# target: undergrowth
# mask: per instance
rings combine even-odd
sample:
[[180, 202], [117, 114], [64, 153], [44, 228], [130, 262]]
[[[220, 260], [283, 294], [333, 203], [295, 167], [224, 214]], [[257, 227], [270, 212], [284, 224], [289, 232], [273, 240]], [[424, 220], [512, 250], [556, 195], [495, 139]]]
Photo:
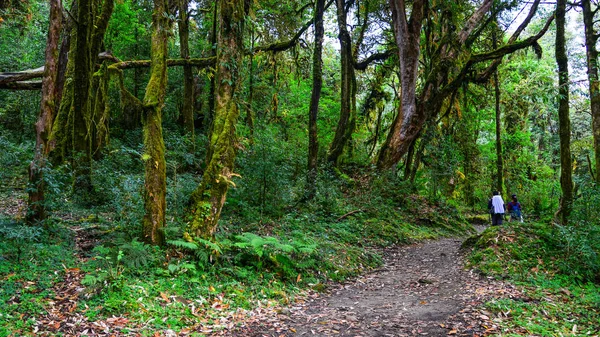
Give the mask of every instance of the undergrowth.
[[[192, 326], [219, 326], [221, 318], [239, 310], [290, 303], [307, 291], [323, 291], [330, 283], [345, 280], [381, 265], [380, 248], [443, 236], [465, 234], [471, 227], [452, 205], [414, 195], [414, 188], [391, 173], [382, 174], [367, 166], [351, 166], [344, 171], [327, 166], [320, 167], [315, 198], [304, 203], [305, 173], [302, 140], [290, 137], [285, 148], [273, 141], [280, 130], [267, 128], [261, 131], [238, 157], [236, 171], [244, 178], [236, 179], [237, 188], [231, 190], [214, 240], [183, 240], [188, 197], [199, 182], [203, 153], [188, 154], [192, 145], [188, 140], [167, 134], [167, 221], [165, 232], [168, 242], [166, 247], [154, 247], [141, 242], [143, 172], [140, 146], [134, 139], [136, 134], [111, 141], [103, 158], [94, 163], [94, 188], [87, 204], [79, 203], [72, 195], [68, 166], [55, 166], [45, 177], [49, 186], [46, 205], [53, 216], [44, 230], [25, 226], [16, 217], [6, 217], [7, 225], [0, 228], [4, 238], [0, 243], [0, 305], [3, 309], [0, 318], [0, 336], [33, 335], [32, 327], [56, 301], [55, 287], [70, 271], [77, 270], [85, 274], [80, 282], [69, 286], [82, 288], [74, 311], [93, 321], [119, 316], [127, 317], [131, 326], [145, 326], [147, 331], [171, 329], [177, 332]], [[26, 149], [14, 148], [12, 157], [0, 155], [1, 162], [12, 163], [13, 157], [26, 153]], [[10, 176], [23, 183], [22, 173], [10, 171]], [[197, 137], [195, 147], [204, 148], [205, 139]]]
[[516, 299], [491, 300], [485, 306], [497, 316], [496, 322], [500, 325], [503, 331], [510, 331], [515, 335], [555, 336], [562, 335], [597, 335], [600, 331], [600, 260], [600, 232], [597, 224], [585, 221], [580, 221], [574, 225], [568, 226], [540, 223], [509, 223], [502, 226], [489, 228], [481, 234], [465, 242], [465, 246], [473, 249], [468, 259], [468, 265], [484, 274], [510, 280], [523, 287], [528, 300]]

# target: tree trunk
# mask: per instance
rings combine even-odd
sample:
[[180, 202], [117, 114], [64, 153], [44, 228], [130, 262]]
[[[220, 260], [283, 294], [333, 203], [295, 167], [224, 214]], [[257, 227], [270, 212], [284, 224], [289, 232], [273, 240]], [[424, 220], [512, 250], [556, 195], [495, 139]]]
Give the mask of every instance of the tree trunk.
[[245, 120], [246, 124], [249, 128], [252, 134], [254, 130], [253, 105], [254, 80], [254, 51], [253, 53], [254, 45], [254, 27], [252, 27], [251, 34], [251, 47], [249, 59], [249, 85], [248, 89], [249, 93], [248, 96], [248, 100], [246, 108], [246, 115]]
[[62, 20], [62, 8], [60, 0], [50, 0], [50, 14], [48, 36], [45, 54], [45, 71], [42, 88], [42, 95], [40, 111], [35, 127], [36, 131], [36, 141], [34, 157], [29, 168], [29, 188], [27, 222], [30, 224], [35, 224], [41, 222], [46, 218], [45, 195], [45, 187], [43, 173], [47, 160], [49, 149], [48, 140], [51, 130], [52, 123], [56, 110], [56, 91], [55, 87], [58, 74], [59, 61], [58, 58], [58, 49]]
[[[503, 174], [504, 170], [503, 166], [502, 147], [501, 130], [502, 132], [501, 123], [500, 94], [500, 88], [498, 76], [498, 71], [496, 70], [493, 75], [494, 81], [495, 110], [495, 118], [496, 140], [496, 150], [497, 160], [496, 164], [497, 168], [497, 177], [496, 188], [502, 195], [503, 191], [504, 181]], [[492, 33], [492, 41], [494, 50], [497, 46], [497, 42], [496, 33], [494, 30]]]
[[71, 147], [72, 147], [72, 166], [74, 174], [73, 188], [76, 195], [86, 199], [92, 190], [91, 173], [91, 150], [90, 125], [89, 121], [91, 113], [89, 104], [90, 88], [90, 83], [93, 71], [93, 67], [91, 57], [91, 44], [94, 14], [93, 0], [78, 0], [77, 22], [75, 26], [75, 49], [73, 55], [74, 64], [73, 79], [72, 111], [73, 135]]
[[[213, 125], [215, 113], [215, 107], [216, 85], [216, 76], [212, 76], [210, 82], [208, 101], [208, 108], [204, 119], [205, 123], [206, 133], [210, 135], [212, 132]], [[219, 1], [214, 2], [213, 18], [211, 36], [211, 47], [212, 45], [211, 54], [212, 56], [216, 56], [217, 44], [218, 13]], [[210, 154], [210, 148], [209, 148], [207, 154]]]
[[314, 23], [315, 35], [314, 40], [313, 65], [313, 81], [309, 113], [309, 129], [308, 166], [306, 195], [308, 199], [312, 199], [316, 193], [316, 188], [318, 157], [318, 147], [317, 120], [319, 104], [322, 86], [322, 68], [323, 64], [322, 57], [322, 51], [324, 35], [324, 28], [323, 17], [325, 4], [325, 0], [317, 0], [315, 6]]
[[[443, 43], [436, 47], [435, 62], [422, 80], [420, 95], [416, 93], [421, 37], [421, 29], [425, 16], [426, 0], [413, 0], [409, 20], [405, 0], [390, 0], [390, 6], [392, 10], [392, 18], [401, 71], [401, 93], [399, 111], [386, 140], [380, 151], [377, 162], [378, 168], [389, 168], [399, 161], [408, 150], [410, 144], [418, 135], [427, 119], [437, 115], [443, 104], [444, 100], [457, 90], [468, 77], [471, 67], [476, 63], [499, 58], [507, 54], [535, 43], [547, 29], [547, 24], [540, 33], [524, 41], [508, 45], [488, 53], [476, 54], [470, 51], [471, 41], [481, 30], [475, 29], [482, 25], [483, 19], [493, 4], [493, 0], [483, 0], [479, 6], [464, 24], [460, 31], [453, 33], [453, 29], [449, 30], [450, 35], [438, 36]], [[461, 69], [458, 73], [449, 74], [452, 69]]]
[[50, 145], [53, 152], [52, 156], [55, 164], [71, 158], [74, 175], [73, 191], [85, 200], [92, 189], [91, 175], [92, 141], [95, 131], [93, 111], [95, 104], [95, 95], [91, 95], [93, 75], [103, 41], [104, 35], [114, 7], [114, 0], [106, 0], [102, 2], [95, 0], [79, 0], [76, 7], [77, 15], [71, 35], [70, 57], [67, 63], [66, 78], [60, 104], [60, 108], [53, 126]]
[[[185, 132], [190, 136], [193, 142], [194, 136], [194, 86], [193, 71], [191, 65], [183, 65], [184, 77], [183, 102], [182, 112]], [[179, 0], [179, 19], [178, 23], [180, 43], [180, 52], [181, 58], [185, 60], [190, 58], [189, 45], [189, 23], [188, 6], [189, 0]]]
[[338, 25], [340, 46], [341, 70], [341, 87], [340, 116], [333, 141], [329, 150], [328, 161], [336, 165], [339, 158], [343, 152], [345, 146], [351, 138], [355, 125], [355, 108], [354, 104], [355, 78], [352, 43], [347, 27], [346, 1], [342, 0], [336, 0]]
[[573, 197], [572, 168], [570, 142], [570, 127], [569, 104], [569, 88], [568, 59], [566, 51], [565, 32], [565, 24], [566, 0], [558, 0], [556, 10], [556, 33], [555, 52], [558, 69], [559, 81], [558, 104], [560, 149], [561, 167], [561, 174], [560, 178], [562, 193], [560, 208], [558, 214], [563, 224], [567, 224], [571, 213]]
[[143, 237], [145, 242], [157, 245], [164, 245], [165, 238], [163, 229], [165, 224], [166, 198], [166, 174], [165, 147], [162, 132], [162, 116], [161, 112], [166, 92], [167, 78], [166, 64], [167, 46], [168, 17], [164, 15], [168, 8], [165, 0], [154, 0], [154, 8], [152, 18], [151, 54], [152, 64], [150, 70], [150, 78], [146, 88], [146, 92], [143, 101], [143, 110], [142, 115], [144, 146], [145, 176], [144, 204], [145, 212], [143, 220]]
[[239, 90], [241, 70], [243, 57], [243, 32], [245, 16], [249, 5], [247, 0], [219, 1], [219, 27], [217, 41], [218, 45], [216, 82], [215, 113], [209, 145], [210, 149], [207, 158], [207, 165], [200, 184], [191, 196], [192, 206], [192, 220], [189, 225], [186, 236], [187, 240], [197, 237], [207, 239], [213, 238], [229, 186], [232, 182], [235, 153], [235, 128], [239, 115], [239, 111], [236, 99]]
[[279, 104], [278, 95], [279, 88], [278, 87], [278, 70], [277, 55], [273, 53], [272, 57], [273, 63], [272, 74], [273, 72], [272, 86], [273, 92], [271, 102], [271, 110], [272, 114], [271, 119], [276, 119], [278, 114], [278, 108]]
[[582, 0], [583, 14], [585, 29], [585, 40], [587, 60], [587, 70], [589, 85], [590, 102], [592, 117], [592, 127], [594, 143], [595, 163], [595, 171], [592, 178], [595, 178], [596, 182], [600, 184], [600, 88], [598, 76], [598, 52], [596, 45], [598, 38], [595, 33], [594, 26], [594, 17], [595, 11], [592, 10], [590, 0]]
[[417, 107], [416, 96], [416, 90], [418, 71], [418, 64], [420, 52], [420, 35], [424, 14], [424, 0], [415, 0], [413, 4], [409, 19], [408, 19], [404, 0], [390, 0], [395, 39], [399, 50], [401, 92], [398, 113], [388, 136], [380, 152], [377, 165], [381, 168], [388, 168], [399, 161], [402, 156], [407, 152], [410, 145], [420, 131], [426, 118], [422, 104]]

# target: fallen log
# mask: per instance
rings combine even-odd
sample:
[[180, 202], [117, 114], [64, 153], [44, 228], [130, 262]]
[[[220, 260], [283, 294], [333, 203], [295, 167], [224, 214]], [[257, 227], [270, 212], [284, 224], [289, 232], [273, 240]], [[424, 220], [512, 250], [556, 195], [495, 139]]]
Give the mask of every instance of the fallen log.
[[[36, 90], [41, 89], [41, 82], [35, 81], [27, 81], [36, 78], [41, 78], [44, 74], [44, 67], [38, 67], [40, 68], [26, 70], [18, 72], [8, 72], [0, 73], [0, 89], [19, 90]], [[168, 67], [189, 65], [190, 66], [203, 68], [215, 65], [215, 57], [208, 57], [206, 58], [174, 59], [167, 60], [167, 65]], [[115, 58], [104, 57], [104, 59], [109, 59], [117, 62], [111, 64], [109, 67], [119, 69], [128, 69], [150, 67], [151, 60], [119, 61]]]
[[0, 83], [0, 89], [15, 90], [40, 90], [42, 87], [42, 81], [21, 81], [19, 82]]
[[44, 73], [44, 66], [38, 68], [26, 70], [18, 72], [10, 72], [0, 73], [0, 85], [13, 82], [17, 82], [29, 80], [35, 78], [41, 78]]

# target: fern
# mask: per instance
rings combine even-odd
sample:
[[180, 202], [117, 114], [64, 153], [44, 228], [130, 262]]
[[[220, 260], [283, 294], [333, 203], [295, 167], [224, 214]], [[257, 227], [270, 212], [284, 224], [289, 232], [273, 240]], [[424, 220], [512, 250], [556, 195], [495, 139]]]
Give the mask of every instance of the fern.
[[197, 243], [180, 240], [170, 240], [166, 243], [180, 249], [185, 249], [193, 251], [197, 250], [200, 247], [196, 244]]
[[137, 270], [148, 265], [149, 264], [154, 261], [154, 259], [150, 251], [151, 247], [144, 243], [138, 241], [135, 238], [133, 241], [125, 243], [119, 246], [119, 250], [123, 252], [123, 262], [126, 267]]

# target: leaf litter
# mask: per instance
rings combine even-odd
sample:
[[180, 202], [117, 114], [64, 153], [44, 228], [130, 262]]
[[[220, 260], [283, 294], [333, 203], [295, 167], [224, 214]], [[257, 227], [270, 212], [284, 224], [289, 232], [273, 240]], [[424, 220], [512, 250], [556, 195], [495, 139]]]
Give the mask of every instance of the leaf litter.
[[[143, 323], [134, 323], [125, 316], [107, 318], [100, 320], [90, 320], [85, 315], [85, 308], [78, 308], [78, 298], [84, 294], [85, 287], [80, 284], [85, 273], [76, 268], [64, 270], [64, 281], [55, 285], [53, 291], [55, 296], [46, 303], [46, 314], [36, 318], [33, 333], [42, 336], [52, 336], [58, 334], [66, 336], [140, 336], [150, 332], [157, 336], [187, 336], [197, 332], [207, 336], [274, 336], [350, 336], [355, 337], [382, 336], [485, 336], [500, 333], [498, 321], [510, 318], [510, 312], [495, 315], [485, 310], [483, 304], [490, 300], [504, 298], [527, 299], [523, 292], [511, 284], [485, 277], [473, 271], [466, 271], [463, 266], [463, 254], [460, 250], [461, 240], [450, 238], [387, 249], [382, 252], [385, 262], [384, 266], [345, 283], [331, 284], [325, 293], [306, 291], [287, 307], [278, 306], [275, 302], [257, 302], [253, 310], [233, 309], [220, 303], [217, 298], [211, 303], [212, 310], [219, 313], [208, 316], [205, 310], [198, 310], [192, 300], [186, 302], [196, 319], [189, 321], [189, 326], [177, 332], [170, 330], [153, 330], [150, 321]], [[161, 292], [156, 301], [171, 302], [169, 295]], [[526, 330], [510, 332], [526, 334]]]

